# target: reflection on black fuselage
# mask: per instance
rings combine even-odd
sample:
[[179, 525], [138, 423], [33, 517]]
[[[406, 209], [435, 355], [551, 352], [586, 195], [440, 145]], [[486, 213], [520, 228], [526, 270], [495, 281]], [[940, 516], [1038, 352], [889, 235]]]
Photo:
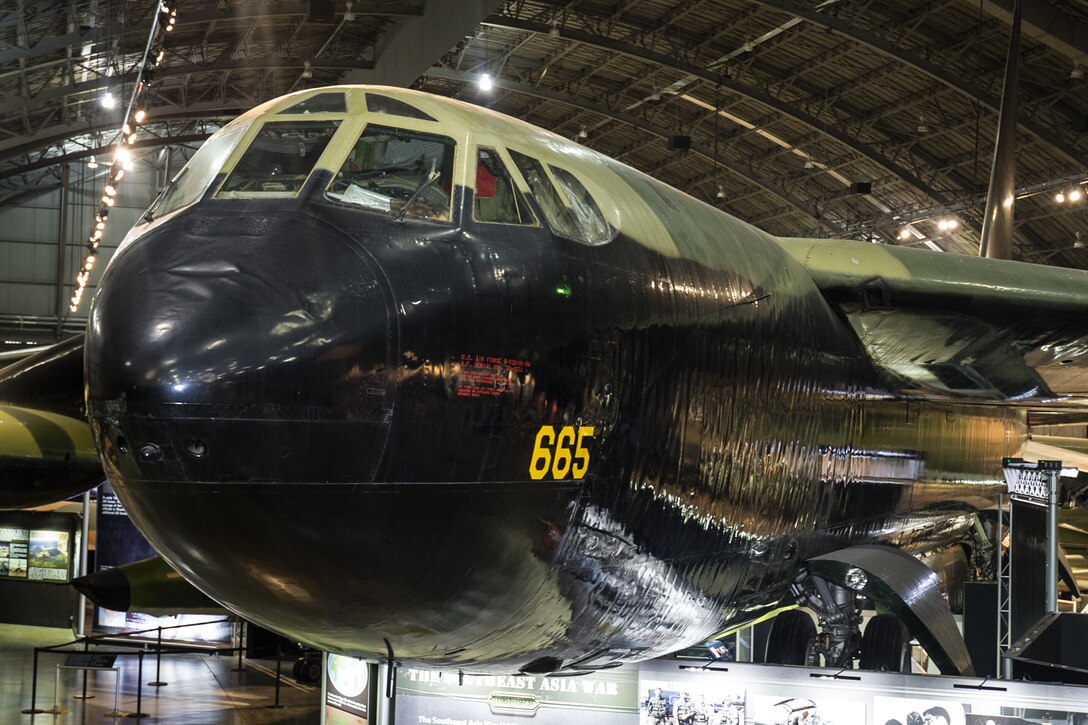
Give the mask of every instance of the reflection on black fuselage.
[[[723, 271], [656, 253], [622, 236], [597, 248], [553, 237], [543, 229], [474, 224], [446, 226], [310, 203], [206, 201], [148, 230], [111, 263], [94, 304], [87, 345], [89, 406], [108, 474], [138, 524], [167, 559], [208, 594], [253, 620], [326, 650], [380, 656], [390, 642], [399, 659], [512, 670], [533, 661], [545, 669], [595, 653], [635, 658], [659, 655], [707, 638], [727, 623], [775, 605], [803, 559], [848, 543], [941, 539], [940, 523], [903, 532], [910, 513], [966, 495], [988, 497], [996, 490], [996, 460], [1016, 448], [1023, 418], [1002, 408], [911, 407], [880, 394], [866, 356], [799, 267], [778, 247], [754, 242]], [[534, 480], [528, 475], [536, 437], [542, 425], [594, 427], [585, 479]]]

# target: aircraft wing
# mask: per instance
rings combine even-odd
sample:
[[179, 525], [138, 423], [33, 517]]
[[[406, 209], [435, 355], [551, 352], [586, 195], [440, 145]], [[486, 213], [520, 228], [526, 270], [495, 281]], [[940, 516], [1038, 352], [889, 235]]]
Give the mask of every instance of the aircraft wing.
[[83, 407], [82, 335], [33, 354], [0, 369], [0, 509], [28, 507], [57, 501], [79, 493], [101, 482], [104, 476]]
[[1088, 274], [1084, 271], [841, 240], [779, 239], [783, 247], [804, 266], [823, 295], [849, 323], [892, 392], [931, 399], [965, 399], [1022, 404], [1032, 412], [1065, 423], [1088, 422], [1088, 320], [1082, 312], [1088, 304]]

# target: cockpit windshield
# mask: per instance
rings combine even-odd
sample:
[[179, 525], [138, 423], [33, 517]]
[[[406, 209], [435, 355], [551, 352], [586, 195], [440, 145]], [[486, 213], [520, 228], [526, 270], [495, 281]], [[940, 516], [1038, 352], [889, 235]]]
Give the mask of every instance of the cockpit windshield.
[[234, 149], [250, 126], [249, 122], [232, 124], [220, 130], [204, 143], [184, 167], [169, 183], [145, 214], [144, 219], [148, 220], [166, 215], [191, 204], [201, 197]]
[[450, 220], [453, 167], [455, 142], [448, 137], [371, 124], [366, 127], [327, 189], [327, 196], [334, 200], [388, 213], [397, 218], [410, 217], [442, 221]]
[[284, 196], [293, 197], [298, 193], [340, 124], [338, 120], [267, 122], [253, 139], [218, 192], [217, 197]]

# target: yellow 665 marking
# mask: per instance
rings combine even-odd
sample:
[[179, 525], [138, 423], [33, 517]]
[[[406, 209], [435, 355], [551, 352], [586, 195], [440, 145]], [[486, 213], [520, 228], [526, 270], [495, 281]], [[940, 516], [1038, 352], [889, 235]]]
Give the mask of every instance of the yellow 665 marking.
[[553, 479], [560, 480], [570, 476], [574, 479], [582, 479], [588, 470], [590, 459], [589, 450], [584, 446], [594, 434], [594, 426], [563, 426], [557, 433], [554, 426], [544, 426], [538, 431], [529, 468], [530, 477], [534, 480], [540, 480], [550, 474]]

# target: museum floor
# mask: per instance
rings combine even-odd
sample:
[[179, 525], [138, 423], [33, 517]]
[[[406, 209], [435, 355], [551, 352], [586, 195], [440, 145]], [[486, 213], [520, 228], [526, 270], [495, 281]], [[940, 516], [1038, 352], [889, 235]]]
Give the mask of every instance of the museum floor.
[[[169, 684], [158, 689], [145, 684], [155, 679], [154, 657], [145, 658], [141, 711], [148, 715], [139, 722], [186, 725], [315, 725], [319, 722], [320, 687], [300, 685], [288, 676], [283, 679], [280, 700], [286, 707], [273, 710], [275, 661], [247, 661], [248, 670], [240, 673], [231, 670], [238, 662], [232, 658], [189, 654], [163, 657], [160, 678]], [[83, 701], [72, 696], [81, 693], [82, 673], [72, 670], [60, 670], [59, 686], [61, 714], [21, 714], [31, 703], [33, 648], [60, 644], [73, 639], [69, 630], [7, 625], [0, 625], [0, 725], [25, 723], [35, 725], [102, 723], [111, 721], [107, 715], [114, 709], [114, 676], [112, 672], [90, 673], [88, 693], [96, 696]], [[53, 708], [56, 665], [62, 663], [63, 656], [44, 654], [40, 656], [36, 707], [45, 710]], [[137, 657], [119, 657], [117, 661], [121, 669], [120, 711], [130, 715], [137, 711]], [[291, 663], [284, 663], [285, 672]]]

